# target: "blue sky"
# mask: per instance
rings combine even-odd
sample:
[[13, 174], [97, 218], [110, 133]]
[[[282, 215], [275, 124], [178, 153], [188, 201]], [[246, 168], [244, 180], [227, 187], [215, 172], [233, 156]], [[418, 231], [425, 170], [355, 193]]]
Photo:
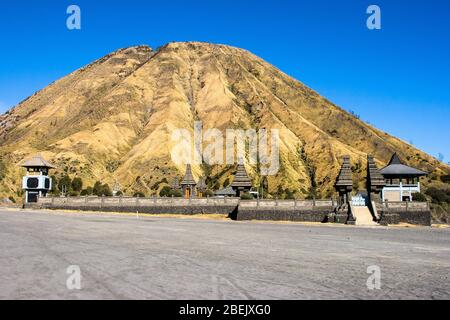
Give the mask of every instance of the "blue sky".
[[[450, 161], [450, 1], [446, 0], [333, 1], [317, 0], [304, 1], [294, 0], [265, 1], [261, 0], [218, 1], [212, 0], [129, 1], [55, 1], [42, 0], [38, 1], [2, 1], [0, 5], [0, 114], [51, 82], [108, 53], [122, 47], [143, 44], [156, 48], [170, 41], [200, 41], [227, 44], [247, 49], [304, 83], [343, 108], [354, 110], [364, 120], [385, 131], [398, 137], [435, 156], [442, 152], [445, 162]], [[382, 8], [382, 30], [368, 30], [366, 26], [366, 9], [372, 3]], [[81, 8], [81, 30], [67, 30], [66, 25], [66, 8], [74, 3]]]

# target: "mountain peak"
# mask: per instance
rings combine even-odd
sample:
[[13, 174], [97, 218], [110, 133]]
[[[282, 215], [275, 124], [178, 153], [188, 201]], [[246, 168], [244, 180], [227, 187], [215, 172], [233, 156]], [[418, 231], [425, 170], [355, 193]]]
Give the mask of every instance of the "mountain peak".
[[[312, 189], [317, 191], [316, 197], [332, 196], [334, 179], [339, 171], [342, 155], [350, 155], [355, 178], [363, 188], [367, 154], [372, 154], [380, 165], [387, 163], [394, 152], [414, 166], [426, 172], [434, 172], [436, 176], [449, 173], [450, 169], [433, 158], [396, 138], [372, 127], [336, 106], [320, 95], [261, 59], [245, 50], [226, 45], [197, 42], [171, 42], [155, 51], [145, 45], [134, 46], [117, 50], [53, 83], [24, 101], [0, 118], [0, 155], [8, 165], [8, 181], [18, 181], [20, 174], [15, 165], [25, 158], [41, 152], [60, 169], [57, 174], [67, 173], [79, 176], [89, 185], [98, 180], [111, 183], [118, 181], [129, 194], [139, 190], [147, 195], [154, 194], [175, 177], [181, 177], [186, 167], [176, 165], [171, 158], [171, 135], [174, 130], [184, 128], [192, 133], [194, 121], [201, 121], [204, 128], [216, 128], [224, 133], [226, 129], [278, 129], [280, 134], [280, 170], [276, 176], [268, 177], [269, 191], [273, 193], [282, 190], [296, 191], [298, 197], [309, 196]], [[231, 179], [233, 168], [222, 165], [210, 172], [200, 166], [191, 166], [195, 176], [209, 176], [216, 186], [221, 187], [227, 179]], [[261, 180], [257, 168], [245, 164], [249, 175], [256, 184]], [[11, 191], [12, 186], [0, 181], [0, 195]]]

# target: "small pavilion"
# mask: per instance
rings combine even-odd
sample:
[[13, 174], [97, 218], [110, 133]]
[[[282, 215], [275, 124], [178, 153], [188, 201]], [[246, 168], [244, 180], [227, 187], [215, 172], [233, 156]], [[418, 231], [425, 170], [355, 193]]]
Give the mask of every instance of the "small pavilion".
[[191, 198], [195, 196], [196, 194], [196, 187], [197, 183], [194, 178], [192, 172], [191, 165], [187, 163], [186, 168], [186, 172], [184, 177], [181, 183], [180, 184], [185, 198]]
[[234, 190], [231, 186], [229, 186], [225, 188], [217, 191], [213, 194], [218, 197], [234, 197], [236, 196], [236, 192]]
[[252, 182], [248, 175], [244, 165], [242, 164], [238, 164], [236, 173], [233, 181], [231, 185], [232, 189], [233, 189], [238, 197], [240, 197], [241, 193], [244, 193], [250, 191], [252, 187]]
[[197, 193], [198, 197], [203, 197], [205, 194], [208, 188], [206, 182], [206, 178], [202, 177], [201, 177], [197, 185]]
[[350, 200], [350, 196], [353, 188], [352, 174], [350, 160], [350, 156], [346, 155], [343, 158], [343, 163], [336, 181], [335, 186], [334, 186], [339, 195], [339, 207], [346, 208]]
[[415, 193], [420, 193], [420, 177], [427, 176], [428, 173], [406, 165], [400, 160], [399, 156], [395, 153], [387, 166], [380, 170], [381, 175], [385, 178], [385, 185], [382, 191], [382, 197], [383, 201], [412, 201], [412, 195]]
[[52, 179], [48, 175], [50, 169], [54, 169], [56, 167], [44, 159], [41, 155], [38, 155], [19, 165], [27, 170], [26, 176], [23, 177], [22, 187], [25, 191], [25, 203], [33, 203], [37, 202], [39, 197], [45, 197], [52, 188]]

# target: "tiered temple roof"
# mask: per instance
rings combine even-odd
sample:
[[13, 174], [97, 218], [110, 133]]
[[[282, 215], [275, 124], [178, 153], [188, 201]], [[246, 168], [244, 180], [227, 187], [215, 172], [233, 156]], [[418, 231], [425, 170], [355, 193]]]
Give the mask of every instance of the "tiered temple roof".
[[350, 157], [347, 155], [343, 157], [343, 163], [338, 177], [336, 181], [335, 187], [339, 188], [340, 187], [351, 187], [353, 184], [352, 178], [352, 174], [350, 162]]
[[238, 164], [237, 171], [235, 175], [234, 179], [231, 185], [231, 187], [236, 188], [251, 188], [252, 186], [252, 182], [247, 173], [244, 165], [242, 164]]
[[231, 186], [229, 186], [225, 188], [217, 191], [214, 194], [217, 196], [236, 196], [236, 193]]
[[385, 178], [390, 177], [415, 177], [426, 176], [427, 174], [426, 172], [419, 170], [415, 168], [404, 165], [396, 153], [392, 157], [388, 165], [384, 168], [379, 171]]
[[172, 182], [172, 189], [176, 190], [180, 189], [180, 187], [179, 178], [177, 177], [175, 177]]
[[368, 159], [367, 163], [368, 167], [368, 178], [371, 186], [379, 187], [383, 187], [385, 184], [385, 180], [383, 176], [380, 172], [376, 164], [372, 155], [368, 155]]
[[192, 173], [191, 166], [190, 164], [187, 164], [186, 168], [186, 172], [184, 177], [181, 183], [181, 186], [196, 186], [197, 183], [194, 178]]

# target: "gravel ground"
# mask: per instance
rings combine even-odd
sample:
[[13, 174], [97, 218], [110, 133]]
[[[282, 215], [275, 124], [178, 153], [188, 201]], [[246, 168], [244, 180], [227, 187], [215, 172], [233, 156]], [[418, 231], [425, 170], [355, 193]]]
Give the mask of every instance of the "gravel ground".
[[[362, 227], [329, 225], [310, 225], [290, 223], [237, 222], [226, 220], [209, 220], [193, 218], [141, 217], [107, 214], [54, 212], [0, 209], [0, 299], [450, 299], [450, 229], [421, 227], [413, 228]], [[79, 266], [81, 273], [81, 289], [69, 290], [66, 284], [69, 275], [66, 270], [72, 265]], [[366, 284], [369, 275], [366, 268], [376, 265], [381, 271], [380, 289], [369, 290]]]

